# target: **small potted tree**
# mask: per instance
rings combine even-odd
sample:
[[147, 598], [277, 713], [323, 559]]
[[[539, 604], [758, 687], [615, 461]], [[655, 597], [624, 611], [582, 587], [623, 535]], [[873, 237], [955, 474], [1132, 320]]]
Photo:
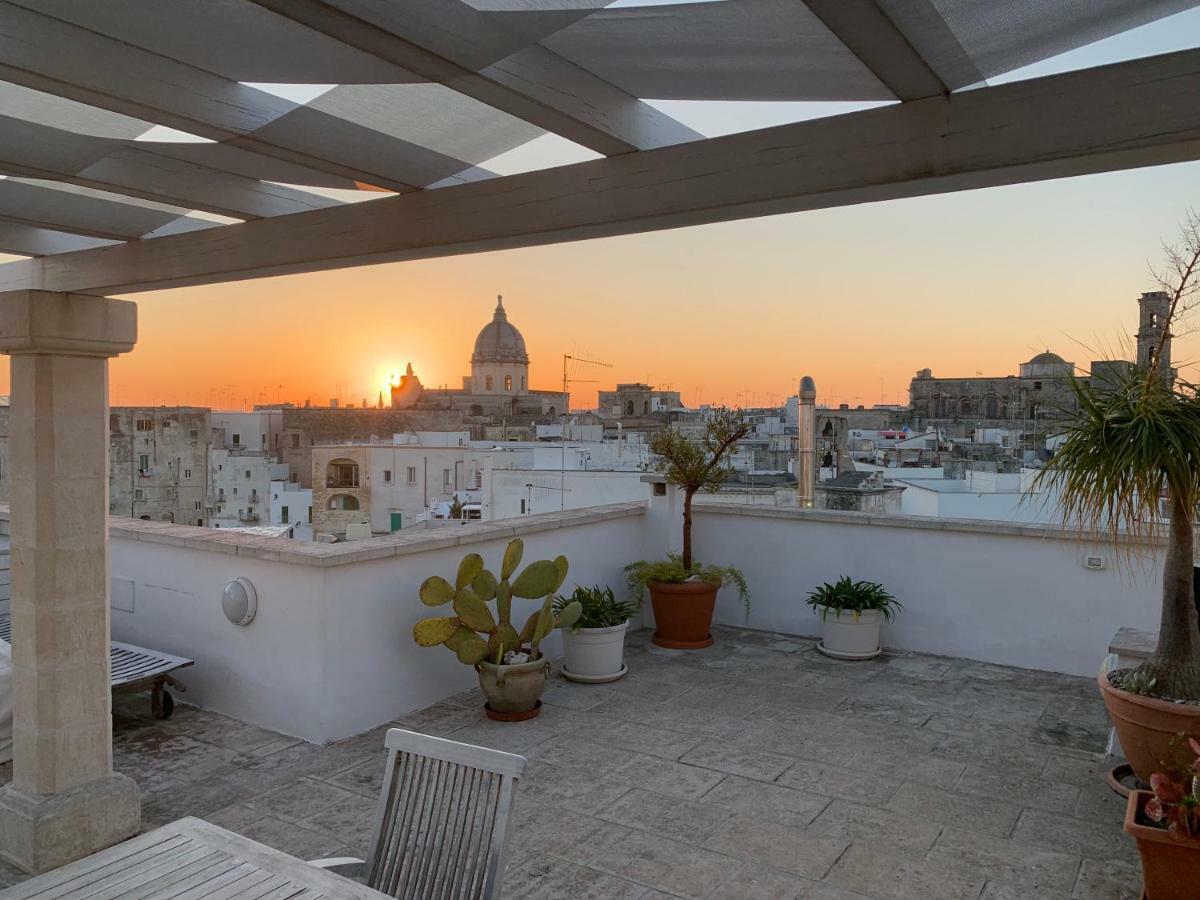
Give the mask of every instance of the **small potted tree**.
[[629, 620], [639, 611], [635, 602], [617, 600], [611, 587], [577, 587], [570, 597], [560, 596], [555, 598], [553, 609], [561, 617], [573, 604], [580, 606], [581, 612], [574, 624], [562, 632], [564, 651], [562, 675], [570, 680], [585, 683], [599, 683], [615, 681], [626, 673], [627, 667], [623, 661], [623, 647]]
[[895, 613], [903, 609], [902, 604], [880, 584], [866, 581], [853, 581], [846, 575], [834, 583], [824, 583], [810, 593], [806, 603], [820, 614], [823, 625], [823, 637], [816, 647], [821, 653], [838, 659], [857, 660], [872, 658], [882, 653], [879, 636], [882, 621], [891, 621]]
[[1200, 633], [1193, 593], [1194, 519], [1200, 500], [1200, 388], [1176, 382], [1173, 373], [1163, 365], [1174, 327], [1184, 313], [1195, 306], [1200, 272], [1200, 218], [1193, 213], [1183, 227], [1183, 242], [1167, 249], [1168, 269], [1157, 277], [1169, 302], [1164, 314], [1155, 313], [1151, 325], [1160, 331], [1159, 339], [1142, 364], [1102, 379], [1072, 380], [1079, 410], [1057, 451], [1033, 481], [1031, 491], [1058, 490], [1064, 522], [1107, 537], [1121, 555], [1137, 553], [1153, 538], [1166, 531], [1160, 628], [1155, 650], [1138, 668], [1101, 672], [1097, 683], [1126, 756], [1137, 777], [1144, 781], [1161, 768], [1171, 740], [1180, 733], [1200, 738]]
[[[419, 590], [421, 602], [432, 607], [451, 604], [455, 615], [423, 619], [415, 624], [413, 634], [416, 644], [427, 647], [443, 645], [454, 652], [460, 662], [475, 667], [486, 700], [485, 711], [490, 718], [508, 722], [532, 718], [539, 713], [549, 662], [540, 651], [540, 643], [554, 628], [570, 627], [582, 612], [579, 603], [566, 603], [556, 616], [552, 597], [565, 579], [569, 563], [565, 557], [535, 561], [513, 578], [523, 554], [523, 541], [514, 538], [505, 548], [499, 581], [485, 566], [480, 554], [468, 554], [460, 563], [454, 585], [437, 575], [424, 580]], [[513, 598], [544, 599], [518, 632], [511, 622], [511, 606]], [[495, 616], [487, 604], [494, 600], [498, 611]]]
[[629, 586], [639, 601], [649, 591], [656, 624], [653, 644], [673, 649], [697, 649], [712, 645], [711, 625], [717, 592], [726, 584], [734, 583], [749, 616], [749, 594], [743, 574], [737, 568], [698, 564], [694, 559], [692, 549], [693, 499], [700, 490], [716, 492], [732, 471], [728, 461], [737, 443], [751, 433], [753, 427], [735, 411], [720, 408], [711, 414], [701, 440], [692, 440], [673, 427], [656, 433], [650, 440], [650, 450], [656, 457], [659, 470], [669, 482], [683, 490], [682, 554], [669, 554], [667, 560], [635, 562], [626, 567]]
[[1132, 791], [1127, 802], [1124, 830], [1136, 840], [1142, 863], [1144, 888], [1146, 900], [1194, 900], [1200, 887], [1200, 741], [1190, 739], [1189, 744], [1195, 760], [1169, 773], [1155, 773], [1150, 780], [1152, 791]]

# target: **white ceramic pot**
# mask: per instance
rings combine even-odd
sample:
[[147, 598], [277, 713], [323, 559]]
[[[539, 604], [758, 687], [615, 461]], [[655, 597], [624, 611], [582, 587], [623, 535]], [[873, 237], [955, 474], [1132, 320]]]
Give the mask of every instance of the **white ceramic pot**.
[[617, 626], [602, 628], [561, 629], [564, 648], [562, 674], [570, 680], [595, 683], [613, 681], [623, 676], [627, 670], [623, 660], [624, 637], [628, 627], [627, 622]]
[[830, 610], [819, 606], [818, 611], [823, 623], [823, 638], [817, 649], [829, 656], [842, 659], [868, 659], [880, 654], [879, 633], [883, 618], [880, 610], [865, 610], [856, 617], [852, 612]]

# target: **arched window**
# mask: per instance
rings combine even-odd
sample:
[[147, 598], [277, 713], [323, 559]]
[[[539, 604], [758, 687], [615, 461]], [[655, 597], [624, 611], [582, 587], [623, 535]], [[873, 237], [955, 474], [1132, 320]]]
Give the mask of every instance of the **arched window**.
[[468, 408], [469, 415], [474, 416], [483, 416], [483, 411], [481, 404], [473, 404]]
[[633, 401], [629, 400], [626, 404], [626, 416], [634, 416], [634, 408]]
[[935, 395], [933, 401], [934, 417], [941, 418], [946, 416], [946, 398], [940, 395]]
[[344, 494], [337, 494], [329, 498], [328, 505], [328, 509], [338, 511], [354, 511], [360, 508], [358, 499], [352, 495]]
[[645, 400], [643, 406], [643, 414], [648, 415], [650, 411], [650, 404], [649, 400]]
[[488, 392], [492, 392], [494, 388], [494, 383], [493, 376], [489, 375], [485, 379], [485, 390]]
[[556, 412], [556, 408], [552, 406], [548, 409], [548, 414], [550, 417], [554, 417], [557, 413]]
[[960, 415], [971, 415], [973, 405], [971, 399], [967, 397], [963, 397], [960, 401], [959, 406], [959, 411]]
[[999, 402], [997, 397], [993, 396], [987, 397], [985, 405], [986, 417], [993, 419], [999, 418]]
[[522, 393], [526, 390], [526, 377], [522, 375], [521, 379], [520, 386]]
[[504, 390], [511, 393], [513, 385], [513, 380], [511, 375], [505, 375], [504, 380]]
[[359, 466], [354, 460], [341, 458], [332, 460], [327, 466], [326, 483], [326, 488], [355, 488], [359, 486]]

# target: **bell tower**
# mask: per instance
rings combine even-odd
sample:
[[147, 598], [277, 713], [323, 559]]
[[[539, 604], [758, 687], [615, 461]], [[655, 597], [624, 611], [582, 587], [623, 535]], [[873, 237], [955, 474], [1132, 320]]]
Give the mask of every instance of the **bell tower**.
[[[1144, 292], [1139, 299], [1139, 326], [1136, 335], [1137, 354], [1136, 359], [1138, 367], [1147, 367], [1152, 364], [1154, 355], [1167, 327], [1167, 320], [1170, 309], [1170, 296], [1164, 291]], [[1162, 350], [1163, 357], [1159, 363], [1160, 371], [1169, 378], [1171, 371], [1171, 335], [1167, 334]]]

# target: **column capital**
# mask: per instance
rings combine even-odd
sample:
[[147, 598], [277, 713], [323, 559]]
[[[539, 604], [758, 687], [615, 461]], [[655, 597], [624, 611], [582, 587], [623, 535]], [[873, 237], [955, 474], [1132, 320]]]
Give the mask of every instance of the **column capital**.
[[0, 292], [0, 354], [50, 354], [97, 357], [111, 357], [130, 351], [136, 342], [137, 332], [136, 303], [91, 295], [34, 290]]

